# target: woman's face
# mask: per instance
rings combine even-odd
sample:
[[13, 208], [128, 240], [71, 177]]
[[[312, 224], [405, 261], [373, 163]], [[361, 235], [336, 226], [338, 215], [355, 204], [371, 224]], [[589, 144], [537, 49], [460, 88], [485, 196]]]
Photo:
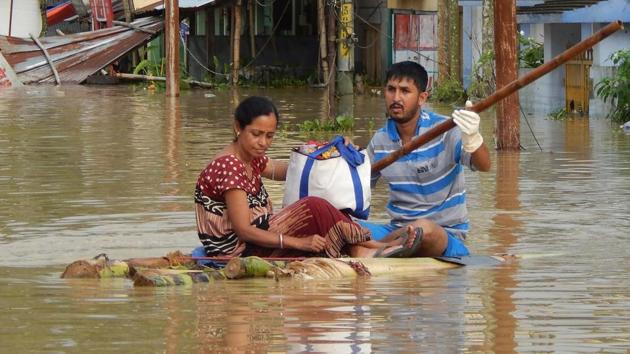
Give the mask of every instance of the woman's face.
[[241, 128], [238, 123], [235, 123], [235, 127], [238, 134], [237, 142], [240, 146], [242, 150], [253, 158], [264, 156], [268, 148], [270, 147], [276, 132], [277, 126], [277, 119], [275, 113], [270, 113], [267, 115], [261, 115], [253, 119], [251, 124]]

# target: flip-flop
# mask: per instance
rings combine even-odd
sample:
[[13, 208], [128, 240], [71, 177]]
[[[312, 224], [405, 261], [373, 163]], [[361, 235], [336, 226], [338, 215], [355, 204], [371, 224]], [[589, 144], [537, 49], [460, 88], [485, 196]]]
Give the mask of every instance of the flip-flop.
[[[402, 246], [384, 246], [378, 249], [376, 253], [372, 256], [375, 258], [404, 258], [403, 254], [407, 252], [408, 250], [404, 245]], [[394, 247], [396, 248], [386, 253], [384, 253], [386, 249], [391, 248]]]
[[402, 245], [402, 247], [398, 247], [393, 250], [389, 251], [388, 253], [384, 253], [385, 249], [396, 246], [385, 246], [381, 248], [375, 253], [373, 257], [388, 258], [408, 258], [414, 256], [419, 248], [423, 237], [423, 232], [422, 228], [418, 227], [415, 230], [415, 238], [413, 243], [410, 247], [406, 247], [405, 244], [409, 236], [405, 236], [405, 241]]
[[400, 256], [406, 258], [414, 257], [421, 245], [423, 237], [423, 229], [420, 227], [416, 227], [414, 231], [415, 231], [415, 238], [413, 244], [408, 248], [405, 247], [406, 252], [402, 255]]

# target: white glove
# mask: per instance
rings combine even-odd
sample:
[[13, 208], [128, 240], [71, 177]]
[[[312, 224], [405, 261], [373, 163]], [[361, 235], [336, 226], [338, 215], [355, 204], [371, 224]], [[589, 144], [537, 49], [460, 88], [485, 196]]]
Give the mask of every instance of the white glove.
[[[478, 149], [483, 143], [483, 138], [479, 132], [480, 116], [475, 112], [468, 110], [455, 110], [452, 114], [453, 121], [460, 127], [462, 134], [462, 139], [463, 147], [466, 152], [472, 153]], [[465, 107], [468, 108], [472, 107], [472, 101], [466, 101]]]

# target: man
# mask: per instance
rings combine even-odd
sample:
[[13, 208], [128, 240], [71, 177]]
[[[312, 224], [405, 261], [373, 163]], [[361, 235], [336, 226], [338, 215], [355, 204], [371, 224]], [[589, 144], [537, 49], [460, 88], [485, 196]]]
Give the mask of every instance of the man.
[[[488, 149], [479, 133], [480, 118], [477, 113], [465, 110], [455, 110], [452, 117], [457, 126], [378, 172], [372, 174], [372, 188], [381, 176], [388, 183], [390, 195], [387, 211], [391, 217], [390, 223], [383, 225], [361, 221], [361, 225], [371, 230], [373, 239], [388, 242], [400, 237], [408, 252], [398, 252], [399, 256], [411, 257], [418, 256], [439, 256], [458, 257], [468, 255], [469, 251], [463, 243], [469, 228], [465, 198], [464, 173], [463, 166], [467, 166], [473, 170], [488, 171], [491, 165]], [[387, 112], [389, 117], [384, 127], [376, 132], [368, 147], [368, 155], [374, 163], [448, 118], [422, 109], [428, 98], [426, 87], [428, 79], [426, 69], [414, 62], [406, 61], [392, 65], [386, 75], [385, 98]], [[417, 233], [407, 232], [411, 228], [416, 228]], [[467, 101], [467, 107], [473, 105]]]

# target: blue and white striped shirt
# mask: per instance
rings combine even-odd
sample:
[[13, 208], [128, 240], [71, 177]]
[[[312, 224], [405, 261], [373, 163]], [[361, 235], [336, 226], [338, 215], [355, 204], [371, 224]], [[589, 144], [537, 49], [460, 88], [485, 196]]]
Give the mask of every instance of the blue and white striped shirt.
[[[467, 166], [473, 170], [471, 155], [463, 150], [460, 129], [455, 127], [393, 163], [379, 172], [372, 174], [372, 188], [381, 175], [390, 187], [390, 197], [386, 208], [393, 225], [400, 227], [416, 219], [427, 218], [437, 223], [458, 237], [465, 238], [469, 228], [466, 204], [466, 195], [463, 166]], [[368, 153], [372, 164], [403, 146], [394, 120], [389, 118], [384, 127], [378, 130], [372, 138], [368, 147]], [[420, 135], [448, 118], [425, 110], [420, 113], [415, 135]]]

